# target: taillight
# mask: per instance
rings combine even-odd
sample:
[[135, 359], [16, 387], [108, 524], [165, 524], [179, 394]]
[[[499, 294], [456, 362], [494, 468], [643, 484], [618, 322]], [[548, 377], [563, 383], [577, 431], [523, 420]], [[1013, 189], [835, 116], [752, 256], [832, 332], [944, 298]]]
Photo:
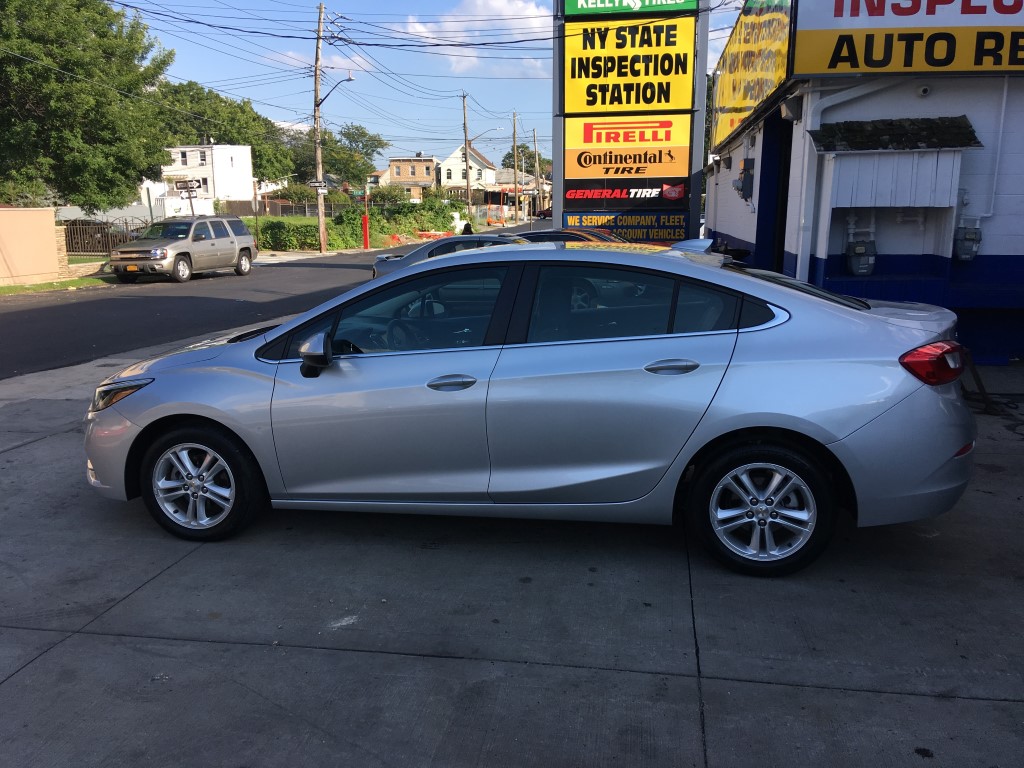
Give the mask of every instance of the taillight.
[[963, 371], [963, 356], [961, 346], [953, 341], [937, 341], [916, 348], [906, 353], [899, 358], [901, 365], [925, 384], [936, 386], [956, 381]]

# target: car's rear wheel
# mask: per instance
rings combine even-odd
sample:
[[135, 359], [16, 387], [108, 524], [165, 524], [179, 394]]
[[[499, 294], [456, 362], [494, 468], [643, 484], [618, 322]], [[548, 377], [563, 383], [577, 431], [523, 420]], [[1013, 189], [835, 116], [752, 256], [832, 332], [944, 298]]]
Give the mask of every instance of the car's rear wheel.
[[242, 276], [248, 275], [251, 271], [251, 258], [248, 250], [242, 250], [239, 254], [234, 270], [237, 275]]
[[788, 447], [767, 445], [749, 445], [735, 448], [710, 460], [696, 472], [691, 498], [694, 520], [705, 543], [716, 557], [734, 570], [750, 575], [779, 576], [797, 571], [812, 562], [827, 545], [833, 527], [835, 502], [825, 471], [816, 460], [800, 451]]
[[171, 275], [174, 280], [180, 283], [187, 282], [192, 276], [192, 266], [190, 260], [187, 256], [178, 256], [175, 261]]
[[137, 282], [138, 278], [138, 274], [128, 274], [119, 272], [115, 274], [116, 278], [119, 282], [127, 284], [132, 284]]
[[144, 501], [150, 513], [161, 526], [175, 535], [190, 540], [214, 540], [224, 538], [240, 530], [267, 501], [262, 477], [251, 454], [234, 438], [214, 428], [185, 427], [172, 430], [154, 441], [142, 460], [140, 484]]

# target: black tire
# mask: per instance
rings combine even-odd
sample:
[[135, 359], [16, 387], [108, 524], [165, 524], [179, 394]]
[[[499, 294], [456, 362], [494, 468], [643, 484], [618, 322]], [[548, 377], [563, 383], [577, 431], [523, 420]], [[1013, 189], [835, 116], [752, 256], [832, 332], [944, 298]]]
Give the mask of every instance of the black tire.
[[[265, 483], [254, 457], [236, 438], [214, 427], [191, 426], [174, 429], [156, 439], [148, 448], [143, 458], [140, 473], [141, 494], [149, 512], [164, 529], [181, 538], [196, 541], [209, 541], [223, 539], [241, 530], [267, 502]], [[155, 487], [159, 484], [163, 492], [158, 499]], [[204, 467], [214, 473], [199, 472]]]
[[186, 282], [191, 278], [193, 273], [190, 258], [187, 256], [178, 256], [175, 260], [171, 274], [172, 279], [180, 283]]
[[[749, 445], [735, 448], [712, 458], [697, 469], [689, 499], [689, 517], [707, 547], [715, 557], [732, 569], [748, 575], [781, 576], [800, 570], [816, 559], [827, 545], [833, 531], [836, 503], [827, 475], [819, 462], [799, 450], [779, 445]], [[740, 487], [749, 490], [745, 499], [737, 491]]]
[[243, 249], [239, 254], [234, 270], [237, 276], [246, 276], [250, 274], [252, 266], [250, 253], [247, 249]]
[[129, 274], [118, 272], [115, 275], [117, 280], [121, 283], [129, 284], [133, 284], [137, 282], [138, 278], [138, 274]]

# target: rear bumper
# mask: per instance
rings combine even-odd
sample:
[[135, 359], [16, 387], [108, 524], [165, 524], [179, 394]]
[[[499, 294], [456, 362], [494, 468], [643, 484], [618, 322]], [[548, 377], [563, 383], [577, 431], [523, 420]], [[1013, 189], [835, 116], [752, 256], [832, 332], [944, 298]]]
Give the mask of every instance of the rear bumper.
[[955, 506], [967, 487], [973, 469], [973, 449], [957, 455], [966, 445], [973, 445], [977, 433], [973, 416], [960, 396], [958, 382], [938, 388], [924, 386], [888, 411], [843, 440], [829, 446], [849, 472], [857, 498], [857, 524], [862, 527], [914, 521], [943, 514]]

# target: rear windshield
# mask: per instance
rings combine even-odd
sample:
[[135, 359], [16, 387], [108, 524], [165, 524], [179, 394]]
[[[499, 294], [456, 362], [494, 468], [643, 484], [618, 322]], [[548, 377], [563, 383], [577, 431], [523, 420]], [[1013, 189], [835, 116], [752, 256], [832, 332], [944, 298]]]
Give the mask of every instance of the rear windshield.
[[857, 298], [834, 293], [825, 289], [791, 277], [776, 272], [751, 268], [740, 263], [734, 262], [722, 265], [726, 269], [731, 269], [753, 277], [809, 295], [829, 301], [851, 309], [863, 310], [870, 309], [870, 305], [866, 302]]
[[153, 223], [142, 235], [143, 239], [182, 239], [187, 238], [191, 230], [192, 223], [185, 221], [166, 221]]

